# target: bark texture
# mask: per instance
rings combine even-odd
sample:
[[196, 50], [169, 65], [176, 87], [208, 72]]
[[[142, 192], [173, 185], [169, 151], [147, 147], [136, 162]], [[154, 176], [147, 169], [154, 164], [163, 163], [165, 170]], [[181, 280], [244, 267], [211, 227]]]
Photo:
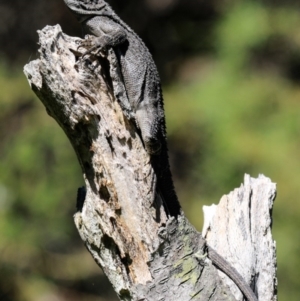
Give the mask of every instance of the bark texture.
[[[105, 57], [92, 57], [88, 60], [78, 61], [77, 39], [63, 34], [59, 25], [52, 27], [48, 26], [39, 32], [40, 40], [40, 59], [30, 62], [24, 70], [31, 87], [44, 104], [49, 115], [53, 117], [63, 129], [74, 147], [83, 172], [87, 192], [83, 207], [74, 216], [75, 223], [81, 237], [92, 256], [108, 277], [121, 300], [154, 300], [204, 300], [243, 300], [234, 290], [235, 298], [227, 285], [222, 282], [216, 269], [205, 255], [205, 241], [188, 221], [183, 214], [177, 219], [166, 217], [161, 200], [155, 190], [156, 184], [156, 176], [152, 168], [149, 156], [144, 149], [143, 144], [134, 125], [125, 118], [120, 107], [113, 94], [110, 67]], [[262, 231], [252, 224], [249, 232], [247, 218], [240, 220], [245, 229], [243, 238], [251, 237], [248, 248], [254, 248], [250, 243], [256, 243], [256, 229]], [[253, 260], [246, 267], [251, 271], [245, 274], [250, 283], [265, 282], [258, 274], [253, 279]], [[224, 228], [220, 234], [216, 231], [218, 239], [227, 233], [228, 229]], [[250, 251], [251, 258], [261, 260], [254, 251]], [[242, 256], [234, 259], [231, 263], [236, 264], [235, 260], [245, 260]], [[259, 298], [262, 291], [258, 288], [259, 300], [274, 300]], [[270, 246], [274, 252], [274, 245], [271, 237]], [[218, 243], [212, 245], [218, 250]], [[237, 262], [243, 267], [244, 261]], [[211, 221], [209, 229], [213, 230]], [[268, 205], [271, 209], [271, 198]], [[251, 218], [252, 211], [247, 213]], [[270, 217], [266, 224], [270, 224]], [[263, 251], [268, 253], [269, 249]]]

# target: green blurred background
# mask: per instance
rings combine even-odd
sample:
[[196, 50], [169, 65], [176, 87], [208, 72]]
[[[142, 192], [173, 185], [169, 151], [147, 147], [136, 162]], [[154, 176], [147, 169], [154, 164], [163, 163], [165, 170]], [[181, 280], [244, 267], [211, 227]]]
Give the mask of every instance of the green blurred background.
[[[298, 228], [300, 224], [300, 162], [299, 158], [300, 138], [300, 1], [274, 0], [270, 1], [196, 0], [115, 0], [109, 2], [126, 22], [138, 32], [150, 49], [158, 66], [163, 82], [171, 163], [177, 191], [186, 214], [199, 231], [202, 226], [202, 206], [217, 203], [222, 196], [241, 184], [245, 172], [256, 178], [261, 172], [277, 183], [278, 193], [273, 214], [273, 234], [277, 242], [279, 293], [280, 300], [298, 301], [300, 297], [300, 236]], [[71, 35], [79, 35], [81, 31], [75, 19], [61, 0], [18, 0], [8, 1], [0, 0], [0, 201], [0, 301], [36, 301], [118, 300], [108, 282], [85, 249], [75, 229], [72, 217], [75, 211], [76, 188], [83, 184], [80, 168], [69, 142], [60, 128], [47, 114], [43, 106], [31, 91], [22, 72], [23, 65], [37, 57], [38, 41], [36, 30], [59, 23], [65, 32]]]

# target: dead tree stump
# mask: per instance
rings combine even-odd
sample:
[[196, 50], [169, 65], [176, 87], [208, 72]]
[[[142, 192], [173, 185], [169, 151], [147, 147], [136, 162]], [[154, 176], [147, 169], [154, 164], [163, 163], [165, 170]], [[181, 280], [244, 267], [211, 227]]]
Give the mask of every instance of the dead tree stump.
[[[48, 26], [39, 32], [40, 40], [40, 59], [31, 62], [25, 66], [24, 71], [32, 89], [44, 104], [49, 115], [55, 119], [65, 132], [73, 146], [81, 166], [87, 191], [84, 204], [74, 216], [75, 223], [81, 237], [94, 259], [108, 277], [121, 300], [147, 301], [170, 300], [217, 300], [243, 300], [243, 297], [232, 282], [223, 275], [219, 276], [217, 270], [205, 255], [206, 242], [182, 214], [177, 218], [168, 218], [163, 208], [162, 203], [156, 190], [156, 177], [135, 126], [126, 120], [119, 105], [114, 96], [110, 75], [110, 66], [105, 57], [87, 60], [76, 65], [79, 55], [76, 42], [80, 39], [64, 35], [59, 25], [52, 27]], [[237, 269], [256, 292], [260, 301], [276, 300], [276, 267], [275, 244], [271, 236], [271, 211], [275, 197], [275, 185], [268, 179], [262, 176], [255, 180], [246, 175], [244, 186], [223, 197], [214, 214], [209, 211], [211, 218], [207, 217], [204, 232], [208, 242]]]

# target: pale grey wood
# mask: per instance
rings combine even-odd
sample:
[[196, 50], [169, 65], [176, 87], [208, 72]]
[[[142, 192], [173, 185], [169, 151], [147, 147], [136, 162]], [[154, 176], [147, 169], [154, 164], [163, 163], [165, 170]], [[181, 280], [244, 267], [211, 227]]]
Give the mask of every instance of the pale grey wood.
[[151, 165], [149, 156], [144, 149], [142, 142], [134, 125], [126, 120], [118, 103], [113, 94], [110, 76], [115, 72], [104, 57], [78, 62], [79, 55], [76, 42], [80, 39], [66, 36], [58, 25], [53, 27], [48, 26], [39, 32], [40, 58], [25, 66], [24, 71], [31, 87], [44, 104], [48, 113], [55, 119], [65, 132], [73, 146], [81, 166], [87, 191], [83, 207], [74, 216], [75, 224], [82, 239], [96, 262], [103, 270], [108, 277], [121, 300], [154, 300], [203, 300], [235, 300], [228, 287], [222, 283], [216, 269], [205, 255], [206, 247], [205, 242], [200, 233], [196, 231], [183, 214], [176, 219], [167, 217], [163, 209], [162, 202], [156, 187], [156, 177]]
[[[255, 179], [245, 174], [244, 182], [241, 186], [228, 194], [223, 196], [217, 206], [204, 207], [204, 224], [202, 234], [206, 239], [209, 245], [212, 247], [230, 263], [231, 263], [256, 292], [259, 300], [277, 301], [276, 254], [276, 244], [272, 237], [271, 229], [272, 223], [272, 210], [276, 194], [276, 185], [268, 178], [262, 175]], [[242, 294], [233, 282], [225, 275], [219, 271], [219, 273], [224, 281], [229, 286], [237, 300], [243, 300]]]

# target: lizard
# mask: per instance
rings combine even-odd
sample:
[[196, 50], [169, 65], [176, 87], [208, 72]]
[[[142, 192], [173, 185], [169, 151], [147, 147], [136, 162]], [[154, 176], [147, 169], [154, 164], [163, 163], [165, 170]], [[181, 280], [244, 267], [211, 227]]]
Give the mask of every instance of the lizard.
[[[118, 79], [113, 81], [113, 85], [114, 93], [122, 109], [125, 116], [130, 120], [134, 122], [140, 133], [144, 145], [147, 152], [150, 156], [150, 160], [157, 177], [157, 187], [163, 203], [167, 215], [177, 217], [181, 212], [181, 207], [176, 194], [170, 169], [166, 136], [166, 128], [163, 99], [160, 78], [154, 61], [147, 47], [135, 32], [124, 22], [121, 19], [105, 1], [99, 0], [64, 0], [65, 4], [75, 15], [82, 26], [84, 34], [89, 34], [88, 38], [82, 41], [79, 46], [88, 49], [82, 56], [83, 58], [94, 51], [99, 52], [112, 51], [117, 62], [120, 75]], [[125, 87], [125, 93], [121, 93], [120, 85]]]
[[[181, 208], [175, 191], [170, 168], [166, 135], [166, 128], [162, 90], [159, 75], [153, 59], [147, 47], [139, 37], [113, 10], [104, 0], [64, 0], [65, 4], [75, 15], [82, 26], [84, 33], [89, 35], [78, 47], [84, 47], [88, 50], [82, 54], [82, 58], [95, 51], [97, 53], [112, 50], [113, 56], [119, 66], [119, 77], [114, 77], [117, 82], [113, 83], [114, 93], [126, 117], [135, 123], [140, 132], [146, 150], [150, 155], [154, 170], [157, 175], [158, 190], [161, 194], [167, 215], [176, 217], [181, 214]], [[237, 284], [249, 301], [258, 301], [251, 289], [233, 267], [211, 248], [208, 246], [208, 256], [216, 266], [224, 272]], [[108, 55], [111, 64], [115, 64], [112, 57]], [[125, 88], [125, 94], [120, 87]]]

